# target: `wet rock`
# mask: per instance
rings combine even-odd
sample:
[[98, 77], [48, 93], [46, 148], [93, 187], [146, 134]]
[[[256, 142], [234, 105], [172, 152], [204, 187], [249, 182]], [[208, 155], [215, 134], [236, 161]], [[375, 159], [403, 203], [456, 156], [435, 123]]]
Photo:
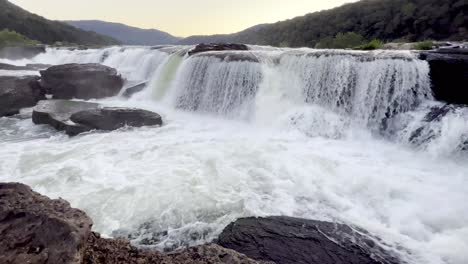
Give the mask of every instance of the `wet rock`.
[[259, 61], [258, 57], [253, 53], [252, 52], [248, 52], [242, 51], [244, 52], [226, 52], [206, 53], [201, 53], [196, 56], [215, 57], [222, 60], [226, 62], [234, 62], [239, 61], [254, 62], [258, 63]]
[[146, 87], [147, 83], [148, 82], [143, 82], [136, 85], [130, 87], [126, 89], [125, 90], [122, 94], [123, 97], [128, 98], [132, 97], [133, 95], [142, 91]]
[[124, 108], [108, 107], [108, 108], [84, 110], [73, 114], [70, 118], [70, 120], [76, 123], [85, 125], [94, 129], [105, 130], [109, 131], [121, 128], [125, 126], [138, 127], [147, 126], [162, 125], [162, 119], [160, 115], [156, 113], [140, 109]]
[[253, 259], [271, 261], [284, 264], [290, 263], [301, 264], [366, 264], [389, 263], [398, 263], [394, 258], [384, 251], [371, 239], [356, 232], [348, 226], [332, 223], [286, 217], [269, 217], [267, 218], [248, 218], [240, 219], [226, 227], [220, 236], [217, 243], [222, 246], [244, 254]]
[[168, 254], [155, 251], [140, 249], [133, 246], [126, 240], [101, 238], [99, 234], [91, 232], [92, 221], [84, 212], [70, 207], [69, 203], [61, 199], [52, 200], [33, 191], [28, 186], [17, 183], [0, 183], [0, 262], [11, 264], [55, 264], [59, 263], [68, 264], [105, 264], [109, 263], [116, 264], [144, 264], [148, 263], [175, 264], [201, 264], [216, 263], [239, 264], [260, 264], [265, 262], [252, 260], [240, 253], [212, 244], [185, 249]]
[[0, 48], [0, 58], [3, 58], [11, 60], [29, 59], [46, 52], [46, 50], [45, 46], [16, 46], [12, 47], [6, 47]]
[[99, 108], [99, 104], [94, 103], [82, 102], [63, 100], [44, 100], [39, 102], [33, 111], [32, 119], [35, 124], [46, 124], [50, 125], [56, 129], [60, 131], [65, 131], [67, 134], [72, 136], [92, 130], [93, 128], [80, 124], [75, 123], [70, 120], [70, 118], [73, 114], [84, 110], [95, 109]]
[[19, 113], [19, 110], [26, 107], [31, 107], [35, 105], [38, 101], [44, 99], [45, 97], [43, 89], [38, 85], [39, 76], [23, 76], [19, 77], [11, 76], [0, 76], [0, 117], [13, 115]]
[[428, 61], [430, 68], [430, 75], [432, 82], [432, 88], [435, 98], [438, 100], [453, 104], [463, 104], [468, 105], [468, 91], [467, 87], [468, 79], [468, 49], [460, 48], [445, 48], [439, 50], [421, 53], [420, 58]]
[[53, 200], [34, 192], [27, 186], [15, 183], [0, 183], [0, 259], [2, 263], [15, 263], [19, 264], [28, 263], [34, 264], [39, 263], [53, 264], [58, 263], [82, 263], [88, 237], [91, 232], [92, 220], [81, 211], [71, 208], [68, 202], [60, 199]]
[[65, 64], [51, 67], [44, 71], [40, 72], [42, 77], [41, 84], [54, 99], [72, 99], [72, 98], [89, 100], [88, 99], [96, 98], [95, 99], [114, 96], [118, 94], [122, 88], [124, 82], [122, 78], [115, 69], [99, 64]]
[[198, 45], [193, 49], [188, 52], [189, 56], [191, 56], [199, 53], [213, 51], [226, 51], [231, 50], [244, 51], [249, 49], [246, 45], [242, 44], [221, 43], [219, 44], [215, 43], [211, 43], [209, 44], [200, 44]]

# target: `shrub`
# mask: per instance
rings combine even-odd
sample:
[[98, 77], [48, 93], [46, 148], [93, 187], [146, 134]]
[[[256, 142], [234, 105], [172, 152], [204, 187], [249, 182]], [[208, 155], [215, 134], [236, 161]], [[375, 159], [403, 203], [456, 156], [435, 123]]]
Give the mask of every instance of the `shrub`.
[[361, 50], [373, 50], [381, 48], [384, 44], [384, 42], [380, 40], [376, 39], [373, 40], [363, 45], [357, 47], [354, 49]]
[[413, 45], [413, 49], [418, 50], [429, 50], [433, 49], [434, 45], [433, 41], [429, 40], [425, 40], [427, 41], [419, 42]]
[[332, 37], [326, 37], [320, 40], [315, 46], [315, 48], [322, 49], [341, 49], [354, 48], [356, 47], [364, 44], [365, 40], [363, 36], [359, 34], [352, 32], [348, 32], [346, 33], [338, 33], [334, 38]]
[[40, 44], [36, 41], [34, 41], [14, 31], [11, 31], [7, 29], [5, 29], [0, 31], [0, 47], [11, 46], [16, 46], [21, 45], [25, 46], [29, 45], [33, 45]]

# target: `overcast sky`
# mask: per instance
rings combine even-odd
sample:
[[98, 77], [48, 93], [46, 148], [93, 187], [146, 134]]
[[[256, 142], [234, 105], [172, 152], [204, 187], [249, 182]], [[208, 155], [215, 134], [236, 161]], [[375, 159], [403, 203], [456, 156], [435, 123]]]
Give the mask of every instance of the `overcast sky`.
[[347, 2], [352, 2], [356, 0], [9, 0], [27, 10], [50, 19], [61, 20], [82, 20], [95, 19], [122, 23], [143, 28], [156, 28], [181, 37], [198, 34], [232, 33], [260, 23], [270, 23], [341, 5]]

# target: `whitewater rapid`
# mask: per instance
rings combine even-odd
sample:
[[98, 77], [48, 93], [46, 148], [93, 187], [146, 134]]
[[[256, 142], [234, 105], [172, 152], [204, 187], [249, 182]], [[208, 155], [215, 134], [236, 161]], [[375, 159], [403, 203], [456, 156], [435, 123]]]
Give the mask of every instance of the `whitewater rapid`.
[[360, 52], [297, 50], [256, 47], [248, 52], [249, 60], [224, 60], [214, 56], [183, 57], [188, 47], [146, 48], [114, 47], [109, 49], [77, 51], [52, 49], [30, 60], [7, 62], [19, 65], [30, 63], [59, 64], [73, 62], [97, 62], [117, 68], [130, 84], [147, 81], [146, 89], [128, 101], [118, 97], [98, 101], [106, 105], [137, 107], [160, 112], [166, 124], [160, 128], [128, 128], [108, 133], [93, 133], [71, 138], [46, 126], [34, 126], [28, 116], [29, 109], [16, 118], [0, 118], [0, 181], [19, 181], [52, 198], [62, 197], [89, 214], [94, 220], [94, 229], [108, 236], [126, 236], [139, 245], [169, 249], [212, 241], [230, 221], [245, 216], [284, 215], [340, 222], [363, 228], [385, 241], [383, 245], [408, 263], [463, 264], [468, 260], [468, 168], [466, 152], [460, 151], [460, 146], [468, 137], [468, 113], [464, 107], [428, 127], [436, 133], [435, 138], [415, 147], [408, 140], [431, 107], [441, 105], [431, 97], [428, 65], [408, 52]]

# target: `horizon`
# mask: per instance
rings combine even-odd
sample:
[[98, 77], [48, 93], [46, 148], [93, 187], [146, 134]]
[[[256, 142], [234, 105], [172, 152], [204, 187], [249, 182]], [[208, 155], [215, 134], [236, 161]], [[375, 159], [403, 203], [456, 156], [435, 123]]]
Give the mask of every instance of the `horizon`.
[[[71, 3], [66, 1], [54, 0], [8, 0], [12, 3], [28, 11], [49, 19], [62, 21], [67, 20], [99, 20], [107, 22], [119, 23], [144, 29], [157, 29], [178, 37], [186, 37], [196, 35], [228, 34], [235, 33], [259, 24], [272, 23], [340, 6], [347, 3], [356, 2], [358, 0], [331, 0], [323, 1], [293, 0], [289, 2], [282, 0], [239, 0], [235, 2], [223, 2], [212, 0], [206, 0], [201, 3], [183, 0], [177, 0], [169, 2], [164, 2], [160, 0], [135, 0], [131, 2], [124, 0], [102, 0], [96, 3], [91, 0], [84, 0]], [[90, 11], [89, 6], [96, 7]], [[111, 5], [113, 11], [108, 11]], [[184, 9], [179, 8], [184, 5]]]

